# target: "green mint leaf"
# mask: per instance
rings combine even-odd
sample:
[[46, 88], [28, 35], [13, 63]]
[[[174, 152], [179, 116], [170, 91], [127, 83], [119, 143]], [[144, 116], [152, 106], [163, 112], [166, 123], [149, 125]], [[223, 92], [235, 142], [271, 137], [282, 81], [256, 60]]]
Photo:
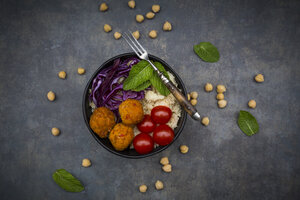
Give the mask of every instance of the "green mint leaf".
[[[153, 75], [151, 76], [150, 81], [154, 88], [161, 94], [165, 96], [166, 96], [171, 93], [162, 81], [155, 71], [153, 71]], [[158, 62], [154, 62], [153, 64], [157, 67], [159, 71], [163, 73], [163, 75], [167, 77], [169, 80], [169, 76], [167, 72], [164, 68], [162, 64]]]
[[69, 192], [80, 192], [84, 190], [84, 187], [81, 182], [77, 179], [70, 173], [64, 169], [59, 169], [55, 171], [52, 176], [54, 181], [63, 189]]
[[240, 129], [248, 136], [250, 136], [256, 134], [259, 130], [259, 126], [254, 116], [249, 113], [249, 112], [241, 110], [239, 114], [238, 123]]
[[149, 87], [150, 85], [151, 87], [151, 83], [148, 79], [147, 81], [143, 83], [137, 87], [131, 90], [134, 91], [138, 92], [143, 90]]
[[147, 61], [143, 60], [138, 63], [132, 66], [131, 70], [129, 73], [129, 75], [125, 80], [123, 84], [123, 89], [126, 90], [131, 90], [138, 87], [140, 85], [148, 80], [149, 80], [153, 73], [153, 69], [149, 63]]
[[217, 62], [219, 60], [220, 56], [217, 48], [209, 42], [201, 42], [197, 45], [194, 45], [194, 52], [203, 60], [207, 62]]

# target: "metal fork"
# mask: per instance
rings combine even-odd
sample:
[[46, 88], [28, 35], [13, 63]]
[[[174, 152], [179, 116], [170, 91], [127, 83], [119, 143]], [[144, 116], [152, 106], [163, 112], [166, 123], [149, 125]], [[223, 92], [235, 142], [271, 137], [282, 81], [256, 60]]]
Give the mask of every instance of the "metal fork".
[[145, 60], [150, 64], [161, 79], [162, 81], [165, 85], [178, 101], [180, 104], [189, 115], [195, 120], [200, 120], [200, 115], [195, 108], [188, 100], [173, 83], [166, 78], [157, 68], [153, 63], [149, 60], [148, 53], [136, 39], [132, 34], [133, 33], [130, 33], [130, 37], [126, 32], [124, 36], [122, 33], [122, 36], [137, 55], [140, 59]]

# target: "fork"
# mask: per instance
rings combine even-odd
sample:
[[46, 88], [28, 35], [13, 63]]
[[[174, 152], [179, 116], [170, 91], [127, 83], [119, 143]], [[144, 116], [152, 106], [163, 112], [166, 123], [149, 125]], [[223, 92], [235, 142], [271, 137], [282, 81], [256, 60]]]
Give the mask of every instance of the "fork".
[[126, 32], [124, 36], [122, 33], [122, 36], [128, 44], [130, 46], [140, 59], [147, 61], [150, 64], [161, 79], [162, 81], [169, 90], [188, 114], [195, 120], [200, 120], [200, 115], [195, 108], [181, 92], [172, 82], [161, 73], [153, 63], [149, 60], [148, 53], [136, 39], [132, 34], [133, 33], [130, 33], [130, 37]]

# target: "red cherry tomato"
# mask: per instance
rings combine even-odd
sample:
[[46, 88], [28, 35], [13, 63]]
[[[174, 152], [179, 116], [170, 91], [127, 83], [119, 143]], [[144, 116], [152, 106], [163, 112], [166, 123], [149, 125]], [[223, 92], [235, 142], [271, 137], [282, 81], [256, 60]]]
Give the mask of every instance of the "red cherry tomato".
[[165, 106], [158, 106], [154, 107], [151, 111], [151, 117], [153, 120], [155, 122], [159, 124], [163, 124], [167, 123], [170, 119], [172, 115], [172, 112], [170, 108]]
[[169, 144], [173, 141], [174, 137], [174, 131], [168, 125], [164, 124], [163, 124], [156, 127], [153, 134], [153, 138], [154, 142], [162, 146], [168, 145]]
[[150, 115], [144, 115], [144, 117], [143, 121], [138, 124], [137, 123], [137, 127], [141, 132], [145, 133], [149, 133], [153, 132], [154, 128], [155, 130], [156, 124], [152, 119]]
[[152, 138], [149, 134], [143, 133], [139, 133], [141, 134], [136, 135], [133, 141], [133, 145], [136, 151], [140, 154], [145, 154], [149, 153], [153, 150], [154, 146], [154, 143]]

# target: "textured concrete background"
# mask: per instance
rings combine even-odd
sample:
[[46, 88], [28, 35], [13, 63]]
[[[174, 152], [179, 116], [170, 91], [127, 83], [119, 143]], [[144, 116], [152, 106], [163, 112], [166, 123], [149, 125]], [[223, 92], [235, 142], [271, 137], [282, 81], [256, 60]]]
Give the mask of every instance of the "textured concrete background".
[[[108, 1], [109, 11], [105, 13], [98, 12], [100, 1], [86, 0], [26, 0], [22, 1], [10, 0], [2, 0], [0, 4], [0, 77], [0, 193], [1, 199], [217, 199], [300, 199], [300, 147], [299, 118], [300, 82], [299, 58], [300, 34], [299, 1], [275, 0], [266, 1], [262, 0], [235, 1], [229, 0], [210, 1], [204, 0], [178, 1], [145, 1], [137, 0], [137, 8], [131, 11], [127, 6], [127, 1]], [[109, 153], [98, 144], [89, 133], [84, 123], [81, 108], [82, 95], [85, 85], [92, 74], [104, 61], [118, 54], [131, 51], [123, 41], [113, 39], [113, 32], [138, 29], [142, 34], [140, 41], [153, 54], [159, 56], [176, 69], [190, 91], [197, 90], [199, 95], [197, 108], [203, 116], [209, 116], [211, 121], [209, 126], [205, 127], [189, 118], [181, 136], [169, 149], [155, 156], [138, 160], [125, 159]], [[237, 116], [240, 109], [249, 110], [246, 103], [251, 99], [257, 100], [257, 108], [250, 111], [257, 119], [261, 128], [257, 135], [250, 137], [245, 136], [237, 127]], [[57, 186], [50, 175], [58, 168], [64, 168], [72, 173], [82, 181], [86, 188], [84, 192], [75, 194], [66, 192]], [[219, 48], [221, 60], [216, 63], [204, 63], [193, 53], [193, 45], [201, 41], [209, 41]], [[215, 97], [216, 93], [204, 93], [203, 87], [206, 82], [225, 84], [229, 88], [224, 97], [228, 100], [228, 106], [222, 110], [217, 108]], [[134, 20], [137, 13], [145, 14], [150, 9], [152, 4], [158, 2], [161, 6], [161, 11], [154, 19], [138, 24]], [[173, 166], [172, 174], [163, 173], [158, 160], [163, 156], [168, 156]], [[162, 25], [165, 20], [171, 21], [174, 27], [172, 32], [162, 32]], [[252, 80], [256, 73], [262, 73], [266, 76], [264, 84], [257, 84]], [[58, 96], [54, 103], [47, 102], [46, 95], [49, 90], [54, 90]], [[161, 191], [154, 190], [154, 183], [158, 178], [165, 183], [165, 189]], [[179, 154], [178, 146], [186, 143], [190, 148], [190, 152], [186, 155]], [[86, 157], [92, 159], [92, 168], [81, 168], [81, 160]], [[153, 29], [158, 30], [158, 38], [153, 40], [147, 38], [147, 32]], [[58, 137], [52, 136], [50, 131], [53, 126], [59, 127], [63, 133]], [[148, 191], [145, 195], [137, 192], [140, 184], [148, 184]], [[57, 79], [57, 73], [64, 69], [68, 75], [66, 80]], [[108, 34], [102, 30], [105, 23], [112, 24], [113, 31]], [[84, 67], [87, 71], [83, 77], [76, 74], [77, 67]]]

